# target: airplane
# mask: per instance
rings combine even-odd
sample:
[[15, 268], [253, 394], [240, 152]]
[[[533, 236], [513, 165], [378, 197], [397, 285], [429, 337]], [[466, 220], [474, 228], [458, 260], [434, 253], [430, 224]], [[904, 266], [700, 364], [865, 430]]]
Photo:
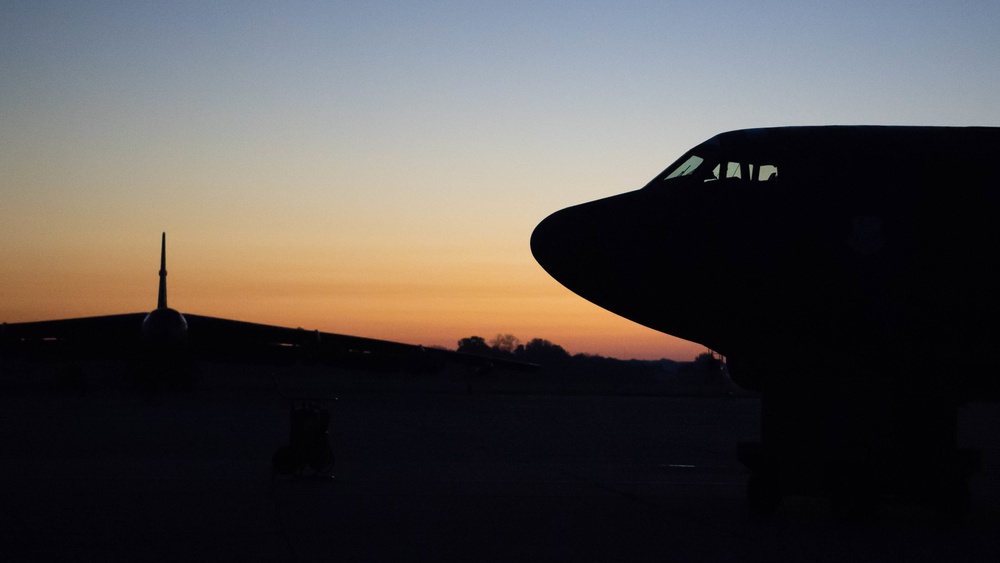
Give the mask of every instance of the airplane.
[[761, 440], [738, 444], [739, 460], [749, 467], [748, 499], [752, 509], [763, 512], [777, 510], [783, 497], [802, 494], [830, 497], [849, 514], [868, 514], [886, 497], [915, 498], [959, 519], [969, 508], [968, 479], [979, 463], [977, 451], [957, 447], [957, 408], [967, 401], [1000, 399], [1000, 382], [988, 363], [1000, 332], [996, 321], [1000, 313], [1000, 177], [994, 161], [1000, 152], [1000, 127], [804, 126], [736, 130], [717, 135], [694, 147], [640, 189], [557, 211], [540, 222], [531, 235], [531, 251], [542, 268], [569, 290], [610, 311], [647, 327], [702, 344], [726, 357], [732, 379], [743, 388], [761, 393]]
[[288, 328], [185, 313], [170, 308], [167, 301], [166, 235], [162, 233], [157, 306], [153, 311], [80, 318], [0, 324], [0, 358], [22, 358], [70, 362], [93, 360], [126, 360], [133, 364], [136, 384], [143, 388], [190, 387], [192, 366], [199, 361], [214, 361], [269, 365], [317, 364], [330, 367], [371, 371], [403, 370], [418, 373], [432, 373], [442, 370], [449, 361], [485, 371], [496, 367], [528, 371], [538, 366], [526, 363], [410, 344], [296, 328]]

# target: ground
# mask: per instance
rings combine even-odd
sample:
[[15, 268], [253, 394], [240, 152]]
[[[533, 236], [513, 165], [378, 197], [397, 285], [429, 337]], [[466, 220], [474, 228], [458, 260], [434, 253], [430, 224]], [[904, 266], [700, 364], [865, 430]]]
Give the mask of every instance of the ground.
[[7, 560], [154, 560], [315, 561], [518, 560], [841, 561], [995, 561], [1000, 553], [1000, 438], [995, 437], [1000, 407], [971, 404], [961, 411], [961, 442], [983, 449], [983, 471], [972, 481], [973, 509], [965, 525], [949, 525], [928, 509], [903, 503], [884, 502], [873, 519], [845, 521], [822, 499], [788, 498], [776, 514], [763, 517], [750, 513], [745, 502], [746, 471], [736, 462], [736, 441], [757, 436], [759, 402], [753, 398], [716, 398], [482, 393], [470, 388], [367, 391], [279, 376], [278, 386], [285, 395], [316, 397], [332, 414], [330, 441], [337, 457], [332, 477], [298, 478], [272, 476], [271, 456], [288, 438], [290, 400], [278, 394], [270, 377], [262, 369], [217, 375], [202, 371], [194, 390], [141, 391], [97, 385], [26, 385], [6, 380], [0, 389], [0, 558]]

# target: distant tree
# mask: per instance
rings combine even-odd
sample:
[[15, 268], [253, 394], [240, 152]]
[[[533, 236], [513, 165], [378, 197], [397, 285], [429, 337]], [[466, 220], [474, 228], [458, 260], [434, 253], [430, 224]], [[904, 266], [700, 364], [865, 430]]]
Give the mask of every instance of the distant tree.
[[698, 355], [693, 362], [683, 364], [678, 371], [678, 382], [684, 386], [688, 392], [703, 395], [711, 395], [724, 393], [727, 389], [724, 363], [720, 357], [709, 351]]
[[492, 350], [485, 340], [485, 339], [479, 336], [472, 336], [467, 338], [463, 338], [458, 341], [458, 346], [457, 351], [465, 353], [484, 355], [489, 355]]
[[569, 360], [570, 356], [562, 347], [544, 339], [536, 338], [530, 341], [524, 346], [519, 358], [529, 362], [537, 363], [543, 365], [550, 365], [563, 363]]
[[495, 351], [503, 354], [504, 355], [514, 355], [517, 350], [518, 350], [520, 342], [513, 334], [500, 334], [498, 333], [495, 338], [490, 341], [491, 348]]
[[694, 360], [694, 363], [707, 371], [720, 370], [722, 369], [722, 361], [715, 354], [710, 351], [708, 351], [698, 355]]

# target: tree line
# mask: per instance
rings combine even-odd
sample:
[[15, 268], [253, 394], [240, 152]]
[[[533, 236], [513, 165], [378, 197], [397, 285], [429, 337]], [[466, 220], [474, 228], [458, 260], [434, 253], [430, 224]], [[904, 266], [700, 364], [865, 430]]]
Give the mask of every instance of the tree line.
[[512, 334], [498, 334], [490, 340], [477, 336], [459, 339], [457, 351], [461, 352], [539, 364], [539, 377], [564, 381], [566, 385], [645, 389], [654, 387], [665, 391], [682, 395], [716, 395], [741, 394], [740, 390], [730, 379], [723, 359], [709, 350], [689, 362], [680, 362], [668, 359], [654, 360], [623, 360], [587, 354], [569, 354], [564, 348], [545, 339], [535, 338], [523, 343]]
[[513, 334], [498, 334], [488, 342], [483, 337], [475, 336], [464, 338], [458, 341], [458, 351], [485, 356], [502, 358], [540, 364], [562, 364], [572, 358], [562, 347], [547, 340], [539, 338], [535, 338], [523, 345]]

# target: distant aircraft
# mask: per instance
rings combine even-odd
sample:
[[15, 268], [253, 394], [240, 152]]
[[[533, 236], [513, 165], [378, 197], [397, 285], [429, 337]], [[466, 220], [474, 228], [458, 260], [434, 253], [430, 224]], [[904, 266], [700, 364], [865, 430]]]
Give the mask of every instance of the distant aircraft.
[[157, 307], [149, 313], [134, 313], [82, 318], [5, 324], [0, 325], [0, 356], [74, 361], [79, 360], [123, 359], [135, 362], [140, 384], [173, 385], [188, 379], [193, 362], [203, 360], [289, 364], [303, 361], [364, 370], [407, 370], [417, 372], [432, 372], [442, 369], [448, 361], [486, 368], [496, 365], [504, 368], [531, 369], [535, 365], [383, 340], [281, 327], [182, 313], [167, 306], [165, 232], [162, 236]]
[[965, 401], [1000, 399], [1000, 382], [991, 363], [1000, 331], [996, 321], [1000, 314], [1000, 175], [1000, 128], [827, 126], [750, 129], [721, 133], [690, 150], [642, 189], [564, 209], [545, 218], [532, 233], [531, 249], [539, 264], [564, 286], [593, 303], [650, 328], [700, 343], [726, 356], [734, 382], [762, 394], [761, 442], [741, 445], [740, 459], [751, 468], [748, 497], [756, 510], [775, 510], [784, 494], [822, 494], [845, 500], [848, 508], [869, 509], [881, 495], [917, 496], [950, 514], [961, 514], [968, 504], [967, 479], [976, 464], [976, 453], [956, 447], [956, 408]]

